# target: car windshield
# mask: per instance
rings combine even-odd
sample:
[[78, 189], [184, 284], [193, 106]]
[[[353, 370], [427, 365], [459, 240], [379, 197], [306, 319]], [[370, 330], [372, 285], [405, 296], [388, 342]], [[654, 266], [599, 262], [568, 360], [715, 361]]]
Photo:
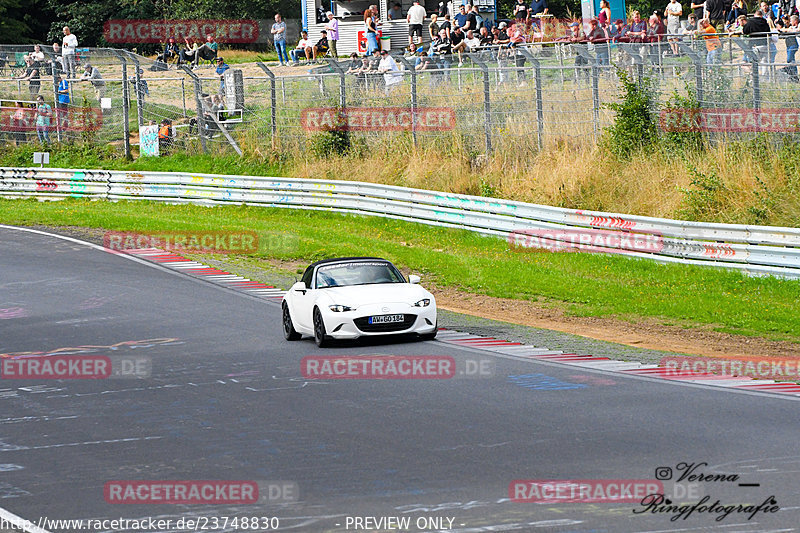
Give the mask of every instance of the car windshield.
[[316, 287], [320, 288], [385, 283], [404, 283], [405, 280], [400, 272], [390, 263], [382, 262], [354, 262], [350, 263], [338, 263], [319, 267], [316, 276]]

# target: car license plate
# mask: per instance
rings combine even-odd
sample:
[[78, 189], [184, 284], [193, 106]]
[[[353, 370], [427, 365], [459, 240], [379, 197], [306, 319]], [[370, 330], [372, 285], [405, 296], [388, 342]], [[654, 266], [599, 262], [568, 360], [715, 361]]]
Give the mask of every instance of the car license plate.
[[373, 316], [369, 317], [368, 322], [370, 324], [397, 323], [404, 321], [404, 315], [400, 314], [394, 315], [383, 315]]

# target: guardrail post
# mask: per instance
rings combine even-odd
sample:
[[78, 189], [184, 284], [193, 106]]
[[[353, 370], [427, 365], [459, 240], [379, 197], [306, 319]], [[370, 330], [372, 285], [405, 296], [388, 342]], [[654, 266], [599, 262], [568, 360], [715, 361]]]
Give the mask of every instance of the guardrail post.
[[123, 108], [123, 141], [124, 151], [126, 159], [131, 159], [130, 135], [129, 112], [130, 97], [127, 79], [127, 60], [123, 54], [116, 50], [111, 50], [118, 58], [122, 65], [122, 70]]
[[397, 57], [405, 66], [411, 77], [411, 100], [412, 122], [411, 127], [412, 141], [415, 148], [417, 144], [416, 128], [418, 103], [417, 94], [417, 74], [414, 65], [403, 56], [401, 55]]
[[199, 78], [194, 74], [190, 68], [185, 65], [181, 65], [181, 69], [185, 71], [192, 79], [194, 83], [197, 117], [198, 132], [200, 139], [202, 148], [204, 153], [208, 152], [206, 143], [205, 134], [206, 128], [203, 108], [201, 100], [202, 88]]
[[[135, 72], [134, 78], [135, 80], [135, 88], [137, 103], [137, 115], [139, 128], [144, 125], [144, 109], [143, 107], [144, 93], [142, 89], [140, 69], [140, 64], [134, 53], [125, 52], [134, 64]], [[127, 78], [124, 83], [127, 83]]]
[[477, 64], [482, 71], [483, 76], [484, 98], [484, 114], [485, 122], [484, 126], [485, 142], [485, 149], [487, 157], [491, 154], [492, 150], [491, 133], [492, 124], [491, 115], [490, 84], [489, 72], [488, 67], [485, 62], [477, 58], [476, 54], [469, 54], [469, 56], [475, 64]]
[[753, 106], [756, 111], [760, 110], [761, 106], [760, 76], [759, 73], [759, 62], [753, 59], [752, 64], [753, 92]]
[[271, 115], [270, 119], [271, 129], [271, 143], [274, 150], [277, 144], [277, 130], [276, 111], [277, 107], [276, 96], [276, 87], [275, 76], [267, 66], [262, 62], [257, 62], [257, 64], [267, 75], [270, 79], [270, 109]]
[[535, 92], [537, 115], [537, 137], [538, 149], [541, 151], [543, 147], [543, 124], [544, 126], [543, 111], [542, 82], [541, 77], [541, 67], [540, 63], [530, 52], [527, 48], [519, 48], [519, 51], [523, 53], [532, 64], [534, 70]]

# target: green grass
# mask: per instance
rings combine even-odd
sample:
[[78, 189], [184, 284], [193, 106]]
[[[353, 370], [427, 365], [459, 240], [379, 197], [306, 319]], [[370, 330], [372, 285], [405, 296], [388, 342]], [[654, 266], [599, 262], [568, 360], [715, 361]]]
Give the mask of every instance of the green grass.
[[772, 278], [752, 278], [727, 270], [663, 264], [617, 256], [562, 253], [521, 253], [510, 250], [505, 241], [460, 230], [431, 227], [387, 219], [243, 206], [214, 207], [174, 206], [142, 201], [113, 203], [72, 199], [59, 202], [38, 202], [34, 200], [0, 200], [0, 220], [6, 224], [77, 226], [142, 232], [176, 230], [252, 230], [258, 232], [263, 245], [258, 257], [310, 261], [332, 256], [373, 255], [385, 257], [404, 267], [423, 274], [428, 281], [495, 297], [534, 300], [561, 307], [571, 314], [586, 316], [615, 316], [630, 320], [650, 318], [691, 327], [705, 326], [720, 331], [783, 340], [800, 341], [800, 315], [796, 311], [800, 290], [799, 282]]

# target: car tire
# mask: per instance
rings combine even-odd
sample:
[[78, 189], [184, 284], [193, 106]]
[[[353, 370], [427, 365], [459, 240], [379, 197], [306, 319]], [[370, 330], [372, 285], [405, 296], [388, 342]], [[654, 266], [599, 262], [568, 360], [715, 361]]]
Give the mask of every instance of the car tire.
[[434, 329], [431, 333], [423, 334], [419, 334], [419, 339], [422, 341], [428, 341], [433, 340], [436, 338], [438, 331], [438, 319]]
[[329, 338], [326, 333], [324, 322], [321, 313], [315, 306], [313, 314], [314, 336], [315, 342], [318, 347], [322, 348], [329, 345]]
[[287, 341], [294, 341], [299, 340], [301, 336], [294, 328], [289, 309], [287, 304], [283, 301], [282, 308], [282, 316], [283, 330], [284, 336]]

